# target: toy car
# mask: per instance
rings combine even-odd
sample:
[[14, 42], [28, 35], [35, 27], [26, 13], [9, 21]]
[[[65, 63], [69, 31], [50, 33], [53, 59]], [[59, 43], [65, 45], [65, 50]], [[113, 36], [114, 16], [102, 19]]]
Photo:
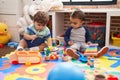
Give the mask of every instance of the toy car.
[[9, 42], [8, 45], [8, 47], [15, 48], [17, 48], [18, 44], [18, 42]]

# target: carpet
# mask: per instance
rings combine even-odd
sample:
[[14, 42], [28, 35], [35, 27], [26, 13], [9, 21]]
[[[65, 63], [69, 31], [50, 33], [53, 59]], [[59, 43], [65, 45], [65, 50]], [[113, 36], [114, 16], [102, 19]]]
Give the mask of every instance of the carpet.
[[[22, 64], [14, 65], [13, 66], [10, 62], [9, 64], [9, 58], [8, 60], [9, 54], [7, 54], [7, 55], [1, 58], [0, 59], [0, 80], [47, 80], [47, 75], [48, 77], [49, 72], [55, 65], [63, 62], [61, 56], [57, 59], [59, 60], [55, 60], [45, 61], [43, 59], [42, 63], [34, 65], [27, 66]], [[109, 77], [109, 75], [112, 75], [118, 77], [119, 79], [120, 80], [120, 57], [113, 57], [118, 59], [114, 59], [112, 60], [108, 58], [112, 57], [111, 55], [107, 54], [104, 55], [104, 56], [98, 59], [94, 59], [94, 67], [91, 68], [87, 63], [83, 63], [77, 60], [72, 60], [68, 62], [72, 63], [82, 69], [83, 73], [85, 73], [86, 80], [94, 80], [95, 75], [100, 74], [107, 76], [105, 77]], [[44, 54], [42, 54], [42, 55], [44, 59]], [[61, 51], [60, 54], [62, 54]]]

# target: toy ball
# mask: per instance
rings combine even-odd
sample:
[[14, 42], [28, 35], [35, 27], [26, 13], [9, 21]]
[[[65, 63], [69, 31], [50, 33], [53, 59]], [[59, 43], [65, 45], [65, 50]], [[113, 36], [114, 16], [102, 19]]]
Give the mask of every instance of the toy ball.
[[65, 62], [63, 63], [61, 63], [52, 68], [48, 75], [47, 80], [85, 80], [85, 78], [84, 74], [80, 68], [79, 66], [78, 68], [78, 66], [71, 63]]

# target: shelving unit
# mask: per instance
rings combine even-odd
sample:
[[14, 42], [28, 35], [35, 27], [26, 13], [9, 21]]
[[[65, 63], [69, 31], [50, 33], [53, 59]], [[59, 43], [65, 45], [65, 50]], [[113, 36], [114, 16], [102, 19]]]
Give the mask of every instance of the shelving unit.
[[[110, 37], [110, 26], [111, 16], [120, 16], [120, 9], [81, 9], [83, 12], [88, 13], [105, 13], [106, 15], [106, 32], [105, 45], [107, 46], [114, 47], [110, 45], [110, 39], [109, 41]], [[62, 33], [64, 32], [64, 13], [70, 13], [73, 11], [71, 10], [72, 11], [68, 10], [66, 11], [50, 11], [49, 14], [52, 15], [52, 24], [53, 26], [52, 27], [53, 31], [52, 29], [53, 36], [52, 37], [54, 38], [58, 36]]]
[[55, 38], [60, 35], [60, 34], [64, 32], [64, 13], [58, 12], [49, 12], [49, 15], [53, 16], [52, 17], [52, 37]]
[[106, 23], [107, 23], [106, 26], [107, 30], [105, 30], [109, 32], [106, 32], [106, 37], [107, 35], [106, 39], [107, 43], [106, 41], [106, 45], [110, 46], [110, 48], [115, 48], [120, 49], [120, 47], [119, 46], [115, 46], [110, 43], [111, 42], [110, 39], [110, 28], [111, 24], [110, 26], [111, 18], [114, 16], [120, 16], [120, 10], [116, 10], [118, 11], [112, 11], [108, 12], [107, 17], [108, 19]]

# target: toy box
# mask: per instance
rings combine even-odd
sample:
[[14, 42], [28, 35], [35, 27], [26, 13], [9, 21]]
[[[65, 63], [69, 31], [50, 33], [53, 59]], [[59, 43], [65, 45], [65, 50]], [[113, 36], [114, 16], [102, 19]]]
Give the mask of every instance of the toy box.
[[91, 22], [93, 23], [88, 23], [88, 25], [87, 26], [90, 34], [90, 38], [92, 43], [98, 43], [100, 47], [104, 46], [105, 44], [105, 32], [106, 28], [104, 23], [98, 22]]

